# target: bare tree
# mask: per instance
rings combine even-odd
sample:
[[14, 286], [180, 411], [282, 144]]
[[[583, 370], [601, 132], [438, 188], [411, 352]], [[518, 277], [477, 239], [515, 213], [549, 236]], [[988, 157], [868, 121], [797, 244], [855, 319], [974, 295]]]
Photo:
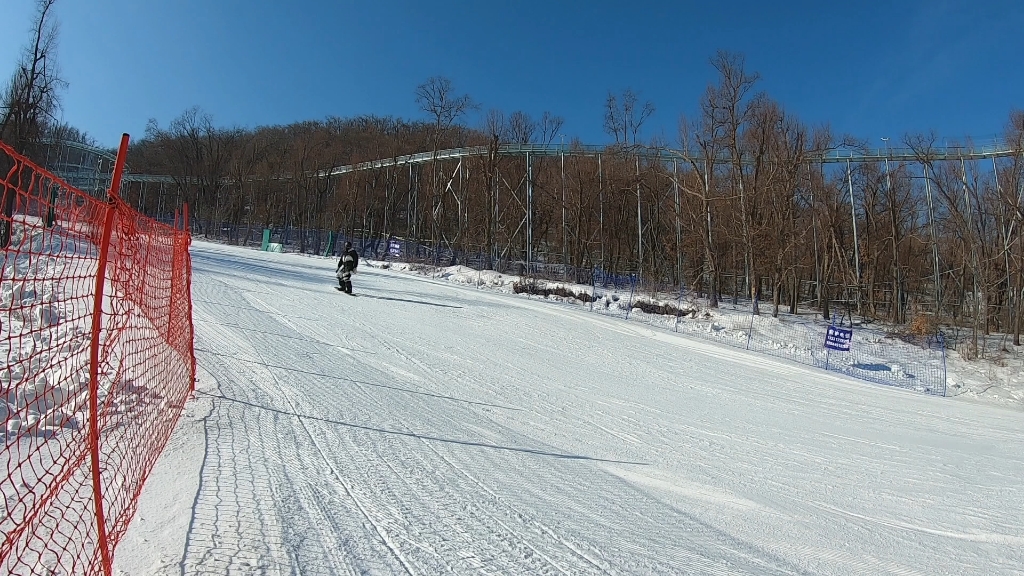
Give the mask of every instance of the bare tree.
[[442, 141], [447, 137], [456, 121], [477, 106], [469, 95], [454, 95], [451, 80], [445, 77], [434, 76], [416, 88], [415, 99], [421, 110], [429, 115], [433, 121], [432, 145], [431, 150], [434, 156], [432, 163], [431, 201], [430, 206], [431, 241], [436, 251], [439, 246], [441, 232], [438, 220], [443, 217], [440, 212], [443, 206], [443, 193], [440, 189], [440, 167], [436, 157]]
[[148, 123], [145, 138], [164, 150], [164, 156], [169, 174], [173, 179], [180, 195], [178, 202], [189, 202], [194, 209], [192, 222], [208, 233], [212, 233], [220, 210], [221, 194], [231, 170], [230, 161], [241, 141], [239, 131], [214, 127], [211, 116], [195, 105], [185, 111], [171, 122], [166, 130], [161, 129], [153, 119]]
[[100, 145], [95, 139], [88, 134], [69, 124], [62, 122], [47, 126], [44, 138], [48, 138], [52, 144], [67, 143], [78, 143], [93, 147], [99, 147]]
[[544, 144], [550, 144], [560, 133], [564, 122], [564, 118], [554, 115], [546, 110], [542, 115], [541, 120], [538, 122], [540, 131], [540, 141]]
[[512, 143], [521, 144], [526, 144], [532, 142], [537, 129], [536, 123], [531, 119], [529, 115], [521, 111], [516, 111], [510, 114], [508, 121], [509, 139]]
[[[56, 0], [38, 0], [36, 15], [32, 28], [33, 38], [24, 51], [9, 82], [0, 94], [0, 139], [20, 152], [31, 156], [34, 151], [32, 146], [44, 131], [47, 125], [55, 123], [55, 115], [59, 108], [59, 93], [66, 85], [60, 76], [56, 59], [58, 28], [51, 11]], [[1, 201], [3, 217], [0, 221], [0, 249], [10, 245], [12, 220], [16, 196], [14, 191], [5, 187]], [[0, 170], [5, 175], [10, 169], [9, 165], [0, 165]]]
[[731, 156], [734, 182], [738, 189], [740, 204], [741, 233], [744, 251], [744, 271], [751, 298], [754, 303], [753, 313], [757, 315], [758, 276], [753, 255], [749, 202], [744, 184], [745, 178], [743, 152], [740, 142], [742, 133], [753, 109], [757, 106], [758, 98], [748, 98], [750, 92], [759, 78], [758, 73], [748, 74], [744, 69], [744, 57], [738, 54], [720, 51], [710, 60], [720, 75], [720, 84], [710, 91], [708, 101], [713, 114], [724, 129], [725, 145]]
[[253, 177], [256, 173], [259, 163], [268, 152], [267, 140], [256, 133], [241, 133], [239, 144], [231, 161], [229, 171], [230, 176], [234, 183], [236, 195], [230, 209], [230, 220], [235, 228], [234, 232], [236, 236], [232, 240], [239, 242], [238, 235], [240, 231], [242, 217], [245, 216], [245, 230], [241, 235], [241, 244], [247, 245], [252, 230], [252, 217], [256, 209], [255, 202], [255, 191], [257, 184]]
[[615, 138], [616, 144], [623, 146], [635, 146], [639, 138], [639, 134], [644, 123], [655, 111], [654, 103], [647, 101], [637, 109], [639, 95], [630, 89], [626, 89], [620, 98], [610, 92], [606, 98], [604, 129], [607, 133]]
[[496, 255], [497, 215], [498, 197], [500, 182], [498, 149], [501, 145], [505, 143], [511, 138], [512, 130], [503, 113], [499, 110], [489, 110], [485, 120], [485, 132], [488, 137], [488, 154], [484, 162], [483, 170], [486, 180], [486, 188], [488, 192], [486, 196], [485, 207], [484, 243], [487, 250], [488, 266], [492, 266], [492, 258]]
[[[1006, 127], [1006, 141], [1021, 153], [1015, 155], [1009, 170], [1004, 171], [1006, 183], [1003, 189], [1003, 202], [1007, 212], [1008, 228], [1004, 242], [1007, 264], [1007, 278], [1011, 293], [1010, 303], [1011, 307], [1010, 320], [1014, 346], [1021, 346], [1021, 332], [1024, 327], [1024, 265], [1024, 111], [1017, 110], [1012, 113]], [[1012, 273], [1010, 261], [1016, 269], [1016, 275]], [[1016, 252], [1011, 248], [1016, 238]]]
[[677, 182], [680, 188], [700, 201], [699, 228], [702, 228], [701, 240], [704, 250], [703, 264], [709, 299], [709, 307], [718, 308], [719, 280], [719, 256], [714, 235], [715, 227], [713, 221], [713, 197], [720, 153], [723, 146], [722, 134], [724, 129], [721, 119], [714, 114], [713, 103], [716, 91], [710, 85], [706, 90], [700, 104], [701, 114], [692, 120], [683, 117], [680, 121], [680, 143], [684, 156], [684, 160], [690, 164], [697, 181], [688, 181]]
[[494, 109], [490, 109], [487, 113], [484, 119], [484, 124], [483, 129], [488, 138], [488, 143], [499, 143], [507, 141], [509, 132], [504, 113], [500, 110]]
[[416, 102], [422, 111], [426, 113], [432, 118], [434, 126], [433, 142], [435, 151], [439, 146], [441, 141], [458, 119], [470, 111], [476, 109], [477, 105], [469, 95], [454, 95], [451, 80], [445, 77], [434, 76], [419, 86], [415, 90]]
[[0, 97], [0, 139], [20, 151], [40, 136], [47, 125], [55, 121], [55, 115], [59, 108], [59, 91], [67, 85], [61, 78], [56, 60], [58, 25], [52, 16], [51, 9], [57, 0], [39, 0], [33, 28], [33, 41], [25, 48], [13, 74]]

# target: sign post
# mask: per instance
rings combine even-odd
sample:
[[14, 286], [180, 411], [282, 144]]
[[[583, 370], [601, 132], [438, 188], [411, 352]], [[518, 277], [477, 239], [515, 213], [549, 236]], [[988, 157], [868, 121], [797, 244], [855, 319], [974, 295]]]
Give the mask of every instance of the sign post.
[[755, 295], [751, 316], [750, 325], [748, 329], [748, 336], [746, 345], [746, 349], [749, 350], [754, 319], [754, 311], [758, 310], [758, 299]]
[[833, 322], [827, 329], [824, 345], [827, 351], [825, 370], [829, 369], [830, 352], [833, 350], [846, 352], [850, 352], [853, 330], [835, 326], [835, 321], [833, 318]]

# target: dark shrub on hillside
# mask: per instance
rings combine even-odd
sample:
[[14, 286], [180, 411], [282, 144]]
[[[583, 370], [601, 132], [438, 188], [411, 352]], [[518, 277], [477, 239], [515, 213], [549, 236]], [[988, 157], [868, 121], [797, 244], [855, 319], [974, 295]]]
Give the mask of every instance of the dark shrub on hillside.
[[632, 304], [633, 307], [641, 309], [645, 313], [661, 315], [679, 315], [683, 316], [695, 313], [695, 311], [687, 308], [679, 308], [672, 304], [657, 304], [642, 300], [638, 300]]
[[591, 294], [584, 292], [575, 292], [561, 286], [553, 288], [542, 286], [533, 281], [528, 280], [514, 283], [512, 287], [514, 292], [518, 294], [524, 293], [546, 297], [552, 295], [568, 298], [574, 298], [588, 304], [592, 300]]

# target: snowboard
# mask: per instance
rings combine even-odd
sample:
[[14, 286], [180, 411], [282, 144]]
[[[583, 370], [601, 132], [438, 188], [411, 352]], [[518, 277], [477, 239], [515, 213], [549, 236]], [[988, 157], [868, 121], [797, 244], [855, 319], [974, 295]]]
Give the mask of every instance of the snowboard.
[[351, 296], [357, 296], [354, 294], [346, 292], [339, 287], [335, 286], [334, 288], [340, 292], [342, 292]]

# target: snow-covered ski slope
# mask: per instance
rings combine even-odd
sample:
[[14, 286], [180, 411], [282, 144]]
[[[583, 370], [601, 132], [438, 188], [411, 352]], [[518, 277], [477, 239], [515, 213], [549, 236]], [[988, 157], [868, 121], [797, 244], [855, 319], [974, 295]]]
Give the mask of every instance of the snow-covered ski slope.
[[1024, 567], [1024, 417], [1016, 411], [885, 387], [623, 321], [526, 298], [361, 266], [354, 278], [356, 298], [335, 291], [334, 260], [275, 254], [196, 242], [193, 246], [196, 352], [200, 366], [199, 391], [143, 492], [139, 513], [114, 559], [123, 574], [948, 574], [1020, 574]]

